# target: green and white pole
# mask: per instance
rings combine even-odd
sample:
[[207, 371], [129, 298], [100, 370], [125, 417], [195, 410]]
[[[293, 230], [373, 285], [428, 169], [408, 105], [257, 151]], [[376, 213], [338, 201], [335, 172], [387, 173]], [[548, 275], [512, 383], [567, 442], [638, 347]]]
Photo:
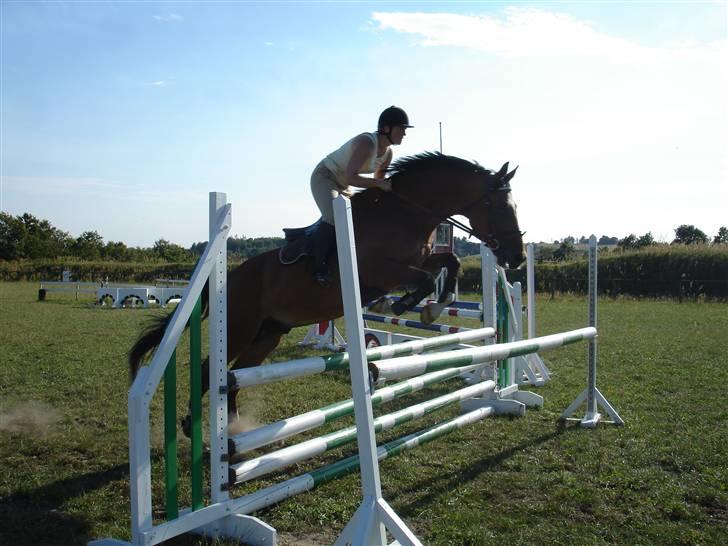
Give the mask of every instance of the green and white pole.
[[498, 344], [484, 347], [476, 347], [445, 353], [438, 353], [430, 355], [416, 355], [371, 363], [371, 367], [375, 372], [378, 381], [385, 381], [406, 378], [437, 370], [495, 361], [535, 352], [540, 352], [584, 340], [594, 339], [598, 333], [593, 326], [572, 331], [515, 342]]
[[[359, 456], [353, 456], [324, 467], [255, 492], [240, 498], [229, 501], [224, 507], [226, 512], [240, 514], [250, 514], [278, 503], [293, 496], [313, 489], [323, 484], [356, 471], [360, 465]], [[422, 445], [446, 435], [466, 426], [479, 421], [495, 413], [494, 409], [489, 407], [477, 409], [444, 422], [377, 447], [377, 459], [382, 460]]]
[[[357, 428], [353, 426], [315, 438], [239, 463], [230, 465], [230, 482], [236, 484], [244, 482], [284, 468], [291, 465], [311, 458], [355, 441], [357, 437]], [[375, 432], [380, 432], [408, 422], [461, 401], [480, 396], [495, 389], [495, 382], [487, 381], [460, 389], [403, 409], [374, 419], [373, 424]]]
[[[312, 357], [230, 371], [235, 380], [234, 388], [239, 388], [289, 379], [335, 370], [348, 369], [350, 360], [349, 352], [317, 357]], [[491, 338], [496, 334], [492, 326], [434, 337], [414, 340], [403, 343], [372, 348], [366, 350], [366, 360], [370, 362], [383, 359], [419, 353], [469, 343], [487, 338]]]
[[[352, 398], [331, 405], [269, 424], [230, 437], [229, 452], [239, 454], [253, 450], [335, 421], [341, 418], [354, 414], [354, 403]], [[437, 371], [412, 378], [390, 386], [377, 389], [371, 398], [373, 408], [411, 393], [419, 391], [426, 387], [451, 379], [456, 378], [479, 369], [483, 365], [476, 365]]]

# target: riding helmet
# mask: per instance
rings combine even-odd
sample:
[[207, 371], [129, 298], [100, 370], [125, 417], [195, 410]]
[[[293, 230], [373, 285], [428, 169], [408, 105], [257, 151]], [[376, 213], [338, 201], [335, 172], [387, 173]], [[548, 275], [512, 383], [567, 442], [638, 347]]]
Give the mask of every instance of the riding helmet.
[[408, 116], [404, 110], [395, 106], [391, 106], [387, 108], [380, 114], [378, 122], [378, 130], [382, 130], [386, 126], [392, 127], [397, 126], [401, 126], [407, 128], [412, 128], [413, 126], [409, 124]]

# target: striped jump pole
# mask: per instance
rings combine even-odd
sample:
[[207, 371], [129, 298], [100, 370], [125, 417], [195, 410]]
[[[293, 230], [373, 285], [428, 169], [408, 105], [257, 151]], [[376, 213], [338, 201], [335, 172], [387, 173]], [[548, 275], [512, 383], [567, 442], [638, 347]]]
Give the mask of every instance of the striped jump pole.
[[[447, 316], [457, 317], [471, 319], [482, 320], [483, 315], [481, 311], [477, 310], [470, 309], [466, 309], [454, 307], [447, 307], [443, 309], [442, 315]], [[419, 312], [423, 311], [424, 307], [420, 305], [413, 307], [412, 312]]]
[[[357, 440], [357, 430], [355, 425], [323, 436], [299, 443], [265, 455], [236, 464], [230, 465], [230, 483], [238, 484], [259, 477], [332, 450]], [[458, 402], [480, 396], [487, 392], [493, 391], [496, 385], [494, 381], [485, 381], [452, 392], [377, 418], [373, 422], [375, 432], [380, 432], [408, 422]]]
[[[351, 416], [354, 412], [353, 399], [348, 399], [331, 405], [282, 420], [248, 431], [232, 436], [229, 441], [229, 452], [239, 454], [256, 449], [332, 422], [344, 417]], [[390, 386], [378, 389], [371, 398], [373, 408], [411, 393], [417, 392], [429, 386], [473, 372], [482, 367], [481, 364], [436, 371], [406, 380]]]
[[438, 353], [430, 355], [416, 355], [370, 363], [370, 369], [374, 372], [376, 381], [384, 381], [404, 378], [442, 369], [501, 360], [530, 353], [543, 351], [580, 341], [593, 339], [598, 335], [595, 327], [587, 327], [581, 329], [520, 341], [459, 350], [447, 353]]
[[[232, 387], [237, 388], [262, 384], [335, 370], [348, 369], [350, 360], [349, 352], [330, 355], [300, 359], [231, 371], [229, 375]], [[495, 332], [493, 328], [481, 328], [461, 331], [447, 335], [410, 341], [406, 343], [372, 348], [366, 350], [366, 357], [368, 362], [394, 357], [420, 353], [425, 351], [463, 344], [493, 336]]]
[[444, 333], [457, 333], [472, 330], [469, 328], [438, 324], [426, 324], [422, 322], [408, 319], [402, 319], [394, 317], [364, 313], [363, 316], [363, 320], [372, 321], [388, 324], [403, 326], [420, 329]]
[[[482, 311], [482, 303], [478, 302], [458, 301], [454, 301], [447, 306], [451, 308], [466, 309], [473, 310]], [[423, 299], [418, 305], [422, 306], [433, 303], [437, 303], [437, 301], [433, 299]], [[387, 296], [387, 299], [394, 301], [399, 301], [400, 297], [398, 296]]]

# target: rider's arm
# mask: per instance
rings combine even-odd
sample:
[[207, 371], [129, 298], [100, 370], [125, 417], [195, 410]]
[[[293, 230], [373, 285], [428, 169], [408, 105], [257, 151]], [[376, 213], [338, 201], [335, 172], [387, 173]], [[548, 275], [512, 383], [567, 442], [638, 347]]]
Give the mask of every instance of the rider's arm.
[[370, 139], [364, 133], [354, 138], [352, 155], [345, 171], [346, 181], [349, 186], [365, 188], [373, 188], [388, 189], [392, 187], [387, 180], [382, 178], [371, 178], [362, 176], [357, 173], [359, 169], [371, 156], [374, 151], [374, 145]]
[[391, 162], [393, 154], [392, 153], [392, 149], [389, 147], [385, 153], [385, 158], [381, 165], [377, 169], [373, 176], [377, 179], [386, 179], [386, 173], [387, 169]]

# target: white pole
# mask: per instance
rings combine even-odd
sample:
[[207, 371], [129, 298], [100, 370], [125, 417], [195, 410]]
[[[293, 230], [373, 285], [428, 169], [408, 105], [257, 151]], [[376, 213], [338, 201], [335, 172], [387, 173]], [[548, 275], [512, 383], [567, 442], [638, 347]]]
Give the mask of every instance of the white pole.
[[[214, 263], [209, 279], [209, 380], [210, 406], [209, 410], [210, 430], [210, 471], [211, 503], [218, 503], [229, 499], [228, 486], [228, 439], [227, 432], [228, 416], [227, 393], [227, 243], [221, 245], [213, 259]], [[223, 213], [226, 203], [226, 194], [211, 192], [209, 196], [209, 241], [214, 241], [217, 235], [219, 216]]]
[[526, 247], [527, 257], [527, 311], [528, 333], [527, 337], [530, 339], [536, 337], [536, 325], [535, 284], [534, 247], [533, 243], [529, 243]]
[[[496, 283], [495, 268], [496, 264], [495, 257], [488, 247], [482, 242], [480, 246], [481, 264], [481, 280], [483, 303], [483, 326], [496, 329]], [[495, 343], [494, 339], [490, 337], [485, 339], [485, 345]]]
[[[586, 401], [586, 414], [580, 421], [582, 427], [593, 428], [600, 422], [601, 416], [597, 409], [601, 406], [613, 420], [607, 423], [623, 425], [624, 421], [599, 390], [596, 386], [597, 352], [596, 340], [591, 340], [589, 344], [587, 367], [587, 388], [583, 390], [561, 416], [559, 420], [575, 420], [570, 417]], [[595, 236], [591, 236], [589, 242], [588, 267], [589, 271], [588, 290], [588, 299], [589, 303], [588, 316], [589, 324], [595, 328], [597, 320], [597, 242]]]
[[355, 421], [358, 432], [358, 446], [363, 496], [362, 505], [355, 515], [359, 519], [352, 530], [362, 541], [366, 538], [372, 546], [383, 546], [387, 544], [385, 528], [383, 524], [374, 518], [376, 507], [376, 501], [382, 497], [377, 452], [376, 440], [373, 427], [373, 415], [371, 401], [371, 393], [364, 340], [362, 334], [364, 328], [361, 310], [358, 267], [354, 243], [355, 239], [351, 218], [351, 202], [342, 195], [334, 200], [334, 209], [342, 301], [344, 306], [351, 380], [355, 410]]

